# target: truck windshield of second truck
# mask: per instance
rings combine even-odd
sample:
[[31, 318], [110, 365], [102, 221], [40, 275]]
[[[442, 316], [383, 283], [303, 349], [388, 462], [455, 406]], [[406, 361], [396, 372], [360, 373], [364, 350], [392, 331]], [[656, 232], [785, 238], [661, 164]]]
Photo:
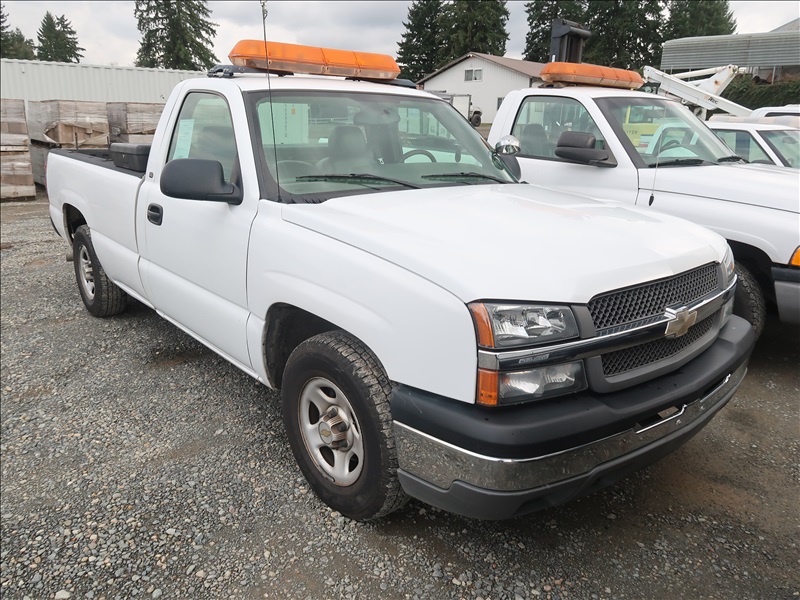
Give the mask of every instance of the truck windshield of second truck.
[[645, 166], [652, 167], [657, 165], [692, 166], [738, 160], [731, 156], [731, 151], [694, 115], [685, 107], [676, 102], [657, 98], [611, 97], [596, 99], [597, 103], [614, 128], [624, 133], [623, 141], [627, 140], [626, 149], [634, 162], [643, 161]]
[[273, 91], [271, 96], [265, 92], [253, 92], [249, 99], [269, 175], [278, 182], [282, 195], [296, 202], [318, 202], [329, 197], [397, 188], [418, 188], [459, 185], [475, 185], [516, 182], [505, 165], [471, 126], [450, 104], [440, 100], [395, 94], [347, 93], [328, 91], [298, 92]]

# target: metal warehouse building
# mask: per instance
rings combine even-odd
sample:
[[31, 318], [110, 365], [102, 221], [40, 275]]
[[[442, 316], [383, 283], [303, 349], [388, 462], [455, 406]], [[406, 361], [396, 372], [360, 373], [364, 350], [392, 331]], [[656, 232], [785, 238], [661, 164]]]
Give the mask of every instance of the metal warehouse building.
[[682, 38], [664, 42], [661, 69], [667, 72], [691, 70], [722, 66], [732, 64], [750, 70], [753, 74], [769, 81], [775, 81], [787, 75], [800, 75], [800, 18], [795, 20], [771, 32]]
[[59, 100], [74, 100], [104, 102], [130, 102], [163, 103], [178, 82], [192, 77], [205, 76], [205, 72], [65, 63], [41, 61], [2, 59], [0, 63], [0, 97], [10, 99], [22, 99], [26, 101]]

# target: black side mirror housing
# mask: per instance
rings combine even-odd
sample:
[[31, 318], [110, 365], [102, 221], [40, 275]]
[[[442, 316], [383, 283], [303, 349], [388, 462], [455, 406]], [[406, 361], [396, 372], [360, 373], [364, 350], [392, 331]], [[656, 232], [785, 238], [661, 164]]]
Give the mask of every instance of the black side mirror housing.
[[555, 151], [555, 156], [579, 163], [602, 167], [614, 167], [618, 164], [613, 158], [608, 150], [594, 148], [596, 140], [595, 136], [585, 132], [568, 131], [562, 133], [558, 141]]
[[225, 181], [223, 167], [219, 161], [202, 159], [176, 159], [167, 163], [162, 171], [160, 181], [160, 190], [167, 196], [184, 199], [206, 201], [225, 202], [231, 204], [240, 204], [243, 198], [241, 188]]

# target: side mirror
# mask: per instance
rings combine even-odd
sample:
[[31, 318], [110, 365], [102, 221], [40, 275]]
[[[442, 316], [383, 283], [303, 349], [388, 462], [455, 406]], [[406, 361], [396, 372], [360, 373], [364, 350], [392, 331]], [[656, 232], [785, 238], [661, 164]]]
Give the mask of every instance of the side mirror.
[[520, 152], [520, 143], [518, 139], [512, 135], [505, 135], [495, 144], [495, 153], [501, 156], [506, 155], [513, 155]]
[[589, 133], [583, 132], [568, 131], [562, 133], [558, 141], [555, 151], [555, 156], [576, 162], [601, 167], [614, 167], [618, 165], [606, 149], [598, 149], [594, 148], [596, 140], [595, 136]]
[[162, 193], [170, 197], [193, 200], [224, 202], [231, 204], [240, 204], [243, 197], [241, 189], [234, 185], [225, 181], [223, 167], [219, 161], [202, 159], [177, 159], [167, 163], [162, 171], [160, 181], [160, 188]]

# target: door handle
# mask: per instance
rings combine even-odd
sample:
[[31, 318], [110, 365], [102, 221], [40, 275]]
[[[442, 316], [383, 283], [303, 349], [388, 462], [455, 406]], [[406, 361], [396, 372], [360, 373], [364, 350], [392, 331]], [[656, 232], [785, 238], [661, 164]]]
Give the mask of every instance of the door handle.
[[156, 225], [161, 225], [163, 218], [163, 209], [160, 205], [156, 204], [150, 204], [147, 209], [147, 220]]

